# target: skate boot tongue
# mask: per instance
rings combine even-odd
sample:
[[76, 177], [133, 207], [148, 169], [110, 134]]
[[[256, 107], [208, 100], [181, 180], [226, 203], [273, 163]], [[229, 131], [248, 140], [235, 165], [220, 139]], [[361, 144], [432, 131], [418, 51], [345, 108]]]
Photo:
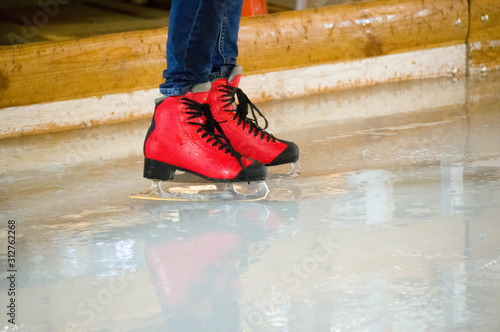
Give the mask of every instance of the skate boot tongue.
[[207, 131], [211, 131], [214, 137], [219, 138], [225, 141], [225, 147], [230, 149], [231, 153], [237, 160], [240, 165], [249, 185], [250, 181], [246, 168], [243, 163], [242, 159], [242, 155], [234, 149], [219, 123], [214, 118], [210, 108], [210, 104], [203, 104], [201, 108], [201, 112], [202, 112], [206, 119], [205, 128], [206, 126]]
[[233, 87], [237, 88], [238, 87], [240, 82], [243, 69], [241, 66], [237, 65], [231, 70], [231, 71], [230, 75], [228, 79], [228, 84]]
[[190, 99], [202, 104], [206, 102], [211, 87], [211, 83], [209, 82], [205, 82], [207, 83], [203, 83], [195, 85], [191, 88], [191, 90], [188, 94]]
[[[238, 99], [239, 104], [237, 106], [236, 111], [236, 115], [241, 119], [249, 124], [255, 125], [257, 132], [260, 130], [265, 130], [268, 126], [268, 121], [265, 117], [255, 105], [251, 102], [247, 96], [241, 89], [237, 88], [236, 91], [236, 95]], [[265, 121], [264, 127], [261, 127], [259, 124], [257, 114]], [[249, 108], [252, 114], [252, 118], [248, 118]]]
[[[250, 126], [250, 131], [255, 131], [256, 135], [260, 133], [262, 137], [268, 136], [268, 137], [274, 140], [276, 139], [269, 134], [262, 131], [268, 127], [268, 122], [264, 115], [260, 111], [249, 99], [245, 93], [238, 87], [243, 70], [241, 66], [237, 65], [232, 69], [228, 79], [228, 85], [222, 84], [220, 87], [220, 91], [224, 93], [224, 97], [222, 99], [225, 103], [224, 107], [226, 111], [235, 112], [235, 118], [239, 118], [238, 125], [239, 125], [243, 122]], [[265, 123], [263, 127], [260, 126], [257, 115], [264, 120]], [[249, 118], [249, 108], [252, 114]], [[236, 104], [236, 98], [237, 96], [238, 104]]]
[[204, 106], [207, 100], [209, 92], [211, 87], [211, 82], [206, 82], [208, 83], [203, 83], [192, 86], [189, 92], [181, 98], [181, 99], [186, 106], [191, 105], [188, 107], [192, 112], [187, 113], [192, 116], [188, 119], [193, 123], [197, 123], [202, 126], [205, 122], [205, 119], [203, 119], [203, 115], [199, 108]]

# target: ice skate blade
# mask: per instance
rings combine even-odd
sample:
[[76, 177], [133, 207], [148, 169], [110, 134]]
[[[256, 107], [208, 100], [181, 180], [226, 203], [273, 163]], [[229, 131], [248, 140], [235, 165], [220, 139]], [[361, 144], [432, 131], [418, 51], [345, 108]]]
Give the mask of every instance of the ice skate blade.
[[275, 174], [268, 172], [267, 179], [270, 180], [274, 180], [291, 179], [296, 178], [301, 174], [302, 170], [301, 166], [298, 162], [295, 162], [291, 163], [291, 171], [287, 173], [283, 173]]
[[197, 185], [181, 183], [174, 183], [170, 182], [171, 186], [163, 190], [161, 181], [153, 180], [151, 188], [147, 191], [142, 193], [135, 193], [130, 195], [131, 198], [138, 199], [154, 200], [173, 201], [195, 201], [199, 202], [214, 201], [255, 201], [265, 199], [269, 192], [266, 182], [254, 182], [250, 184], [244, 183], [220, 183], [198, 184]]

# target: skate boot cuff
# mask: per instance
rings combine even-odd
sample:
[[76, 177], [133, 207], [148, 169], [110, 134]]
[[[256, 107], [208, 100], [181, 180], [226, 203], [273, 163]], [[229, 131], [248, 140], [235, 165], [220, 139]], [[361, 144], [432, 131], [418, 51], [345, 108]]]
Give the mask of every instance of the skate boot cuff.
[[[209, 92], [211, 87], [211, 82], [206, 82], [204, 83], [196, 84], [190, 88], [190, 91], [194, 93], [207, 92]], [[165, 95], [155, 99], [156, 108], [157, 107], [167, 98], [172, 96], [170, 95]]]
[[209, 92], [211, 87], [211, 82], [204, 82], [206, 83], [202, 83], [194, 85], [191, 89], [192, 92], [194, 93], [205, 92]]
[[242, 74], [243, 70], [242, 66], [236, 65], [232, 70], [229, 76], [228, 81], [230, 84], [237, 76]]

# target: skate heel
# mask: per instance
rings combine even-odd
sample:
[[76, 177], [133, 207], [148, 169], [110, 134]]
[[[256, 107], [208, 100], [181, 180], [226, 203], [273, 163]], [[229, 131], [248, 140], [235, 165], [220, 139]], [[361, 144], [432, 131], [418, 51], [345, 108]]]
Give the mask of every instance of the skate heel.
[[145, 158], [144, 167], [144, 177], [148, 179], [165, 181], [174, 179], [175, 172], [176, 168], [173, 166], [166, 163], [147, 158]]

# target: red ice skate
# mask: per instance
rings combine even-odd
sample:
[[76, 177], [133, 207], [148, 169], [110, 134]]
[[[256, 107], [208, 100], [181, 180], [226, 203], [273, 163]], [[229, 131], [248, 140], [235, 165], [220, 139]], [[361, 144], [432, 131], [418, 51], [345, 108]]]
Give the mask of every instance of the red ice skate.
[[[299, 151], [298, 147], [295, 143], [275, 138], [273, 135], [265, 131], [267, 127], [267, 120], [257, 108], [238, 87], [241, 78], [242, 66], [235, 66], [228, 79], [218, 79], [213, 82], [208, 99], [215, 120], [219, 122], [224, 132], [231, 142], [236, 151], [245, 156], [259, 161], [267, 166], [272, 166], [297, 162], [299, 155]], [[256, 113], [264, 119], [265, 123], [264, 128], [260, 128], [256, 115]], [[236, 96], [239, 104], [235, 107]], [[249, 108], [252, 114], [252, 118], [249, 117]]]
[[175, 96], [166, 98], [157, 102], [153, 120], [147, 134], [144, 146], [145, 161], [144, 176], [149, 179], [166, 180], [173, 180], [176, 169], [186, 171], [212, 181], [221, 182], [256, 181], [265, 180], [266, 174], [265, 167], [260, 163], [241, 156], [231, 145], [222, 132], [215, 131], [218, 126], [211, 114], [209, 105], [205, 104], [208, 93], [209, 83], [194, 86], [193, 91], [183, 96]]

